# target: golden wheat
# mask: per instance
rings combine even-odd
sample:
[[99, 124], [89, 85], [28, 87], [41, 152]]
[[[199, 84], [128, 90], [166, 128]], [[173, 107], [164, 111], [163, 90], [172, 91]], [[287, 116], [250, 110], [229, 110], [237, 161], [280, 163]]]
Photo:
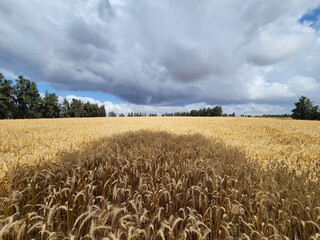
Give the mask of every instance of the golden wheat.
[[242, 149], [249, 158], [265, 166], [271, 161], [285, 162], [290, 168], [298, 170], [302, 168], [319, 170], [320, 148], [320, 121], [306, 121], [271, 119], [243, 118], [189, 118], [177, 117], [173, 118], [165, 117], [141, 118], [105, 118], [83, 119], [15, 120], [1, 121], [0, 130], [0, 177], [19, 163], [35, 164], [42, 162], [54, 161], [63, 152], [79, 150], [92, 142], [101, 138], [132, 130], [144, 130], [166, 131], [181, 134], [199, 133], [211, 138], [221, 138], [227, 145], [236, 146]]
[[55, 161], [41, 162], [33, 165], [27, 164], [14, 165], [4, 176], [3, 186], [0, 196], [0, 239], [7, 239], [233, 239], [315, 239], [319, 238], [320, 220], [320, 182], [309, 177], [315, 172], [301, 168], [299, 173], [295, 172], [284, 162], [270, 160], [263, 169], [259, 162], [253, 162], [240, 148], [228, 146], [221, 139], [204, 137], [199, 134], [176, 135], [165, 132], [140, 131], [125, 133], [92, 141], [70, 151], [56, 153]]
[[[1, 121], [0, 138], [0, 239], [268, 239], [318, 239], [320, 235], [320, 195], [319, 172], [320, 122], [264, 119], [224, 118], [108, 118], [104, 119], [74, 119]], [[128, 132], [143, 129], [153, 131]], [[173, 135], [168, 132], [182, 134], [187, 135]]]

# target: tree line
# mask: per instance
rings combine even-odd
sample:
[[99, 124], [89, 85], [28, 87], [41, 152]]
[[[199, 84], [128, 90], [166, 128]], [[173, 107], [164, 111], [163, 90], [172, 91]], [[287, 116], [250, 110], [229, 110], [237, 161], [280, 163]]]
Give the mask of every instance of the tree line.
[[[202, 116], [206, 117], [213, 116], [235, 116], [235, 113], [229, 114], [223, 114], [223, 111], [221, 106], [215, 106], [217, 107], [209, 108], [210, 107], [197, 110], [191, 110], [190, 112], [186, 111], [187, 112], [181, 112], [165, 113], [161, 115], [162, 117], [167, 116]], [[139, 112], [129, 112], [127, 115], [127, 117], [145, 117], [147, 116], [151, 117], [155, 117], [159, 115], [155, 113], [149, 113], [151, 114], [147, 115], [147, 113]], [[108, 113], [109, 118], [110, 117], [116, 117], [117, 115], [115, 112], [112, 111]], [[125, 117], [125, 116], [122, 112], [120, 115], [119, 113], [119, 117]]]
[[165, 113], [161, 115], [163, 116], [199, 116], [208, 117], [219, 116], [223, 116], [223, 110], [221, 106], [216, 106], [212, 108], [208, 107], [209, 108], [204, 108], [197, 110], [194, 109], [189, 112], [188, 111], [184, 112], [183, 112]]
[[2, 73], [0, 73], [0, 119], [18, 119], [41, 118], [79, 117], [106, 117], [106, 112], [104, 106], [99, 106], [95, 104], [87, 102], [82, 102], [81, 100], [73, 99], [70, 104], [65, 98], [62, 103], [59, 103], [58, 96], [54, 93], [49, 93], [47, 90], [42, 98], [40, 95], [36, 83], [29, 80], [20, 75], [15, 81], [15, 84], [10, 80], [5, 79]]
[[144, 117], [148, 115], [146, 113], [138, 112], [129, 112], [127, 115], [127, 117]]
[[254, 116], [256, 117], [271, 118], [291, 118], [291, 114], [264, 114], [260, 116]]
[[[266, 114], [259, 116], [254, 116], [257, 117], [281, 118], [289, 118], [305, 120], [320, 120], [320, 106], [314, 106], [311, 100], [305, 96], [301, 96], [298, 102], [294, 103], [296, 107], [292, 110], [292, 114]], [[235, 117], [235, 113], [229, 114], [223, 113], [223, 110], [221, 106], [217, 106], [212, 108], [203, 108], [198, 110], [194, 110], [182, 112], [165, 113], [160, 116], [202, 116], [206, 117], [211, 116]], [[146, 113], [136, 112], [131, 112], [126, 115], [129, 117], [138, 117], [147, 116]], [[108, 114], [109, 117], [115, 117], [118, 115], [113, 111]], [[241, 117], [254, 117], [251, 115], [241, 115]], [[149, 114], [148, 116], [157, 116], [157, 114]], [[122, 112], [119, 116], [123, 117], [125, 116]]]

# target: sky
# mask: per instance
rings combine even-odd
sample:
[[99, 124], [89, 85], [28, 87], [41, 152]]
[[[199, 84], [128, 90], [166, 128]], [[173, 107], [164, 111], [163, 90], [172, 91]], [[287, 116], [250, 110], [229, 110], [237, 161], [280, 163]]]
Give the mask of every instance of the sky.
[[255, 0], [133, 0], [60, 0], [50, 1], [28, 0], [0, 1], [0, 71], [9, 79], [15, 79], [18, 75], [22, 75], [37, 83], [40, 92], [56, 92], [60, 98], [76, 98], [105, 105], [107, 112], [112, 111], [119, 113], [137, 112], [158, 113], [182, 111], [221, 105], [225, 113], [248, 114], [252, 115], [290, 113], [299, 97], [303, 95], [308, 97], [316, 104], [320, 104], [320, 1], [316, 0], [259, 1]]

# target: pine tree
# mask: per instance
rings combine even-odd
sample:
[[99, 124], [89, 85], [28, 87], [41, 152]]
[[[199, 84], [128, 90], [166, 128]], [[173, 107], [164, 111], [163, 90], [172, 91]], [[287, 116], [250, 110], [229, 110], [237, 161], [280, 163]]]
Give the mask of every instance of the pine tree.
[[30, 80], [26, 79], [22, 76], [19, 76], [16, 80], [16, 85], [14, 86], [15, 102], [16, 109], [15, 116], [17, 118], [37, 118], [41, 117], [40, 107], [40, 103], [41, 99], [35, 82], [31, 82]]
[[13, 95], [12, 82], [13, 81], [4, 79], [4, 77], [2, 73], [0, 73], [0, 119], [5, 119], [12, 118], [14, 114], [14, 108]]

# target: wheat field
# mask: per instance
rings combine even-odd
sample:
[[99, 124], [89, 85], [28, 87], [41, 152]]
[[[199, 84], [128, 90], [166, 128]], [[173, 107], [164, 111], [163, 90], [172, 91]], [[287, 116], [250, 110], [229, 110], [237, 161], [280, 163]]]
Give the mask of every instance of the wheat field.
[[320, 186], [319, 177], [320, 122], [298, 121], [284, 119], [148, 117], [141, 118], [54, 119], [50, 120], [20, 120], [0, 121], [0, 158], [1, 163], [0, 190], [0, 239], [320, 239]]
[[270, 161], [284, 161], [293, 168], [301, 167], [312, 169], [319, 167], [320, 150], [320, 122], [314, 121], [305, 121], [273, 119], [241, 118], [220, 118], [146, 117], [139, 118], [103, 118], [81, 119], [25, 120], [17, 120], [1, 121], [0, 130], [0, 159], [1, 167], [8, 169], [19, 163], [25, 163], [32, 164], [40, 162], [54, 161], [59, 153], [77, 150], [95, 140], [123, 132], [139, 130], [166, 131], [178, 134], [188, 134], [199, 133], [211, 139], [220, 139], [228, 145], [238, 147], [245, 152], [247, 156], [263, 165]]

